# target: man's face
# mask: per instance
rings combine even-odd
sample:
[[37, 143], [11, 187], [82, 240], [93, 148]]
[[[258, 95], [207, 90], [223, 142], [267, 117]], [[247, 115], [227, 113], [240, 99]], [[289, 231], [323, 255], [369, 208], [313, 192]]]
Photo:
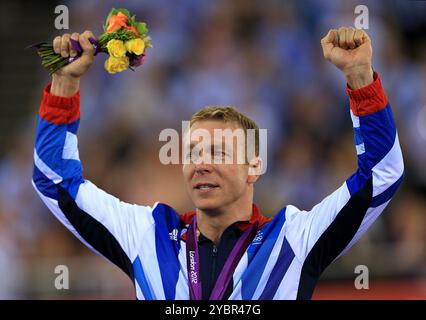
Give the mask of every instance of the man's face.
[[[215, 135], [215, 129], [228, 129], [234, 130], [240, 128], [237, 123], [232, 122], [230, 123], [214, 120], [205, 120], [195, 122], [191, 127], [191, 133], [195, 132], [198, 129], [203, 129], [205, 133], [209, 133], [212, 141], [203, 142], [204, 139], [195, 138], [193, 134], [189, 134], [185, 135], [186, 143], [190, 141], [191, 147], [187, 149], [190, 153], [192, 149], [202, 146], [197, 153], [200, 156], [192, 157], [190, 164], [188, 156], [189, 154], [185, 155], [187, 163], [183, 165], [183, 173], [185, 186], [196, 208], [203, 210], [224, 210], [229, 206], [239, 201], [243, 198], [247, 198], [247, 194], [256, 178], [248, 174], [249, 165], [236, 160], [243, 158], [238, 158], [238, 154], [242, 149], [239, 150], [236, 137], [230, 141], [214, 139]], [[232, 152], [232, 163], [224, 163], [229, 160]], [[222, 164], [217, 164], [218, 160], [222, 160]]]

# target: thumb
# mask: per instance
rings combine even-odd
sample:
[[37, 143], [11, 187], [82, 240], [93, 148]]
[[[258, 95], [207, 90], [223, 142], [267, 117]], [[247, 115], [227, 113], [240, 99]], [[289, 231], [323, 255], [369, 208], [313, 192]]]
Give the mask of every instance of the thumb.
[[321, 39], [321, 43], [323, 51], [324, 56], [328, 61], [330, 58], [331, 52], [334, 47], [334, 43], [338, 41], [337, 37], [337, 33], [335, 29], [330, 29], [326, 36]]

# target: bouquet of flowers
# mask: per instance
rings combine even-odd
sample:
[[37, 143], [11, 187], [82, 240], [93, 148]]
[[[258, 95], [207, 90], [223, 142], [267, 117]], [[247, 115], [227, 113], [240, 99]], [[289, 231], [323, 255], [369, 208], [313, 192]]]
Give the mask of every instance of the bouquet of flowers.
[[[136, 21], [135, 15], [131, 15], [127, 9], [117, 9], [113, 8], [110, 12], [103, 27], [104, 32], [96, 39], [90, 38], [89, 40], [95, 48], [95, 55], [100, 52], [107, 53], [109, 56], [104, 65], [105, 69], [111, 74], [121, 72], [127, 69], [134, 71], [134, 68], [143, 64], [147, 48], [152, 48], [151, 39], [147, 34], [148, 30], [146, 23]], [[40, 43], [30, 46], [35, 48], [42, 60], [42, 65], [49, 70], [51, 74], [70, 63], [79, 58], [83, 51], [78, 41], [71, 39], [70, 41], [73, 48], [78, 54], [74, 57], [63, 58], [60, 54], [55, 54], [52, 44], [46, 43]]]

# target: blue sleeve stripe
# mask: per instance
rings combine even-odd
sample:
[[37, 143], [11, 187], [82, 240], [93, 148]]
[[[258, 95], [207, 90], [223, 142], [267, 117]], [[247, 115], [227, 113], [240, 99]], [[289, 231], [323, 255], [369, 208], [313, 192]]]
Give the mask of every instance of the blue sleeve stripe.
[[[65, 178], [67, 174], [61, 174], [62, 168], [64, 167], [62, 162], [63, 158], [63, 154], [67, 136], [67, 131], [75, 135], [79, 120], [76, 121], [70, 125], [73, 130], [69, 131], [66, 125], [58, 125], [50, 123], [39, 117], [38, 122], [36, 137], [35, 147], [38, 155], [41, 160], [48, 165], [51, 169]], [[70, 147], [78, 147], [75, 145], [70, 145]], [[75, 157], [74, 160], [78, 160]]]
[[390, 200], [395, 193], [399, 186], [402, 182], [403, 181], [404, 173], [399, 179], [383, 192], [377, 196], [373, 197], [370, 207], [377, 207]]
[[37, 127], [35, 147], [38, 155], [41, 160], [48, 165], [51, 169], [59, 174], [61, 170], [61, 166], [62, 154], [65, 142], [67, 127], [66, 125], [58, 125], [50, 123], [39, 117], [38, 118], [38, 123]]
[[34, 150], [34, 163], [38, 168], [49, 180], [53, 181], [53, 183], [57, 184], [61, 182], [63, 180], [61, 176], [50, 168], [47, 164], [45, 164], [43, 160], [40, 159], [38, 155], [36, 150]]
[[365, 184], [367, 180], [371, 178], [373, 167], [379, 163], [389, 152], [392, 148], [395, 142], [396, 136], [396, 129], [392, 114], [392, 111], [388, 103], [387, 106], [382, 110], [367, 116], [359, 116], [360, 127], [354, 127], [355, 143], [357, 148], [358, 160], [358, 169], [352, 176], [347, 179], [346, 183], [351, 196], [358, 192]]
[[369, 171], [365, 172], [365, 171], [358, 168], [354, 174], [349, 177], [346, 181], [346, 184], [348, 188], [350, 195], [352, 196], [358, 192], [361, 188], [365, 186], [366, 182], [370, 179], [372, 175], [372, 171]]
[[[82, 182], [82, 175], [81, 177], [82, 170], [82, 166], [80, 162], [81, 161], [73, 160], [61, 160], [62, 164], [61, 166], [62, 168], [61, 175], [63, 179], [61, 186], [65, 188], [65, 189], [69, 189], [70, 185], [75, 182], [78, 181]], [[73, 194], [73, 198], [75, 199], [75, 197]]]
[[267, 263], [273, 248], [285, 221], [285, 207], [274, 217], [274, 219], [268, 223], [261, 229], [259, 231], [256, 238], [261, 234], [262, 239], [265, 239], [261, 245], [254, 240], [247, 250], [248, 258], [248, 266], [241, 278], [242, 286], [241, 291], [243, 300], [248, 300], [252, 299], [256, 289], [264, 272]]
[[67, 130], [72, 133], [75, 134], [77, 134], [78, 129], [80, 121], [80, 119], [77, 120], [69, 124], [68, 125]]
[[57, 192], [57, 188], [55, 184], [49, 179], [38, 169], [36, 165], [34, 165], [33, 174], [33, 180], [38, 190], [45, 196], [51, 198], [55, 200], [58, 200]]
[[175, 229], [180, 230], [180, 219], [177, 213], [171, 208], [163, 204], [158, 204], [154, 210], [153, 215], [155, 223], [155, 243], [158, 262], [166, 300], [174, 300], [176, 293], [176, 286], [178, 281], [180, 268], [178, 257], [180, 248], [180, 244], [179, 239], [173, 241], [168, 234]]
[[58, 183], [69, 192], [73, 199], [76, 197], [79, 186], [83, 181], [82, 174], [82, 166], [79, 160], [62, 158], [68, 130], [69, 128], [74, 135], [78, 129], [79, 119], [69, 125], [59, 125], [51, 123], [38, 116], [38, 122], [35, 147], [35, 164], [37, 167], [37, 180], [35, 177], [36, 186], [42, 186], [40, 180], [44, 178], [48, 180], [42, 185], [48, 185], [50, 180], [54, 183]]
[[366, 168], [371, 170], [391, 149], [395, 141], [396, 133], [396, 129], [391, 109], [388, 103], [386, 107], [382, 110], [367, 116], [363, 116], [359, 117], [360, 121], [360, 134], [365, 147], [365, 156], [366, 154], [365, 163]]
[[150, 289], [144, 272], [142, 266], [139, 256], [138, 255], [133, 263], [133, 265], [134, 275], [137, 282], [146, 300], [154, 300]]
[[295, 255], [289, 243], [286, 238], [284, 238], [278, 258], [276, 262], [265, 287], [259, 299], [260, 300], [272, 300], [277, 290], [289, 267], [295, 256]]

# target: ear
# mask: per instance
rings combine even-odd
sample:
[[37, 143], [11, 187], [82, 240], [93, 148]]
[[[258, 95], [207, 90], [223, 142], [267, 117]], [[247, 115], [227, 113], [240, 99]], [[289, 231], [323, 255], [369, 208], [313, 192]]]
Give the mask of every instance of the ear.
[[262, 171], [262, 169], [263, 163], [261, 158], [259, 157], [255, 157], [249, 162], [248, 175], [247, 182], [251, 184], [254, 184], [258, 179], [259, 178]]

